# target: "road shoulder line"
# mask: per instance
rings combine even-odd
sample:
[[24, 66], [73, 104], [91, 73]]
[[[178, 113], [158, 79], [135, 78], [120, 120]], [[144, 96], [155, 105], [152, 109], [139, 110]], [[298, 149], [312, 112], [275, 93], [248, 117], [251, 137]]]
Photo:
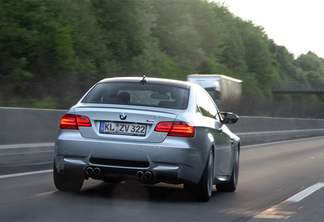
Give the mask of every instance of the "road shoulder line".
[[45, 147], [54, 147], [55, 142], [50, 142], [48, 143], [36, 143], [20, 144], [14, 144], [0, 145], [0, 150], [3, 149], [13, 149], [24, 148], [28, 148]]
[[307, 188], [293, 196], [287, 199], [285, 202], [290, 202], [294, 203], [298, 202], [302, 200], [310, 195], [323, 187], [324, 187], [324, 183], [322, 181], [321, 183], [317, 183], [313, 185], [312, 186]]
[[49, 170], [33, 171], [32, 172], [18, 173], [14, 174], [2, 175], [1, 174], [0, 179], [4, 179], [17, 177], [26, 176], [38, 174], [50, 173], [54, 171], [51, 169]]

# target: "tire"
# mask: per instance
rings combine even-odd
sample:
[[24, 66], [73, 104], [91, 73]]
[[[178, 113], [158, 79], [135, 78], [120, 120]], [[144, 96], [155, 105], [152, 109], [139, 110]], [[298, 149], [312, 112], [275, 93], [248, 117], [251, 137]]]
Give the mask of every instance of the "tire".
[[202, 176], [198, 184], [184, 184], [186, 190], [193, 192], [197, 199], [202, 202], [208, 202], [211, 197], [213, 188], [213, 184], [214, 180], [213, 181], [214, 167], [214, 159], [213, 150], [211, 149], [209, 153], [208, 159], [205, 166]]
[[225, 183], [221, 183], [216, 185], [216, 187], [217, 191], [224, 192], [233, 192], [236, 190], [238, 181], [239, 169], [239, 161], [240, 151], [238, 147], [236, 150], [235, 161], [234, 161], [232, 173], [229, 181]]
[[85, 179], [81, 176], [76, 174], [71, 173], [73, 172], [67, 173], [68, 172], [62, 173], [58, 173], [55, 162], [54, 160], [53, 171], [53, 175], [54, 183], [56, 188], [61, 191], [78, 192], [81, 188], [83, 184], [84, 180]]

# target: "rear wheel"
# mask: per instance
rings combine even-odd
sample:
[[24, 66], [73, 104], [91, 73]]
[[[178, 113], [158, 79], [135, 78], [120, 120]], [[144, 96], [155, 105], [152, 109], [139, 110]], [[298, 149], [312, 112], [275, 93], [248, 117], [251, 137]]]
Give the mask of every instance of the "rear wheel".
[[232, 173], [231, 177], [229, 181], [225, 183], [217, 184], [216, 187], [217, 191], [224, 192], [233, 192], [236, 190], [237, 186], [239, 170], [239, 159], [240, 151], [238, 147], [236, 150], [236, 152], [235, 161], [234, 161]]
[[84, 178], [80, 175], [71, 172], [67, 173], [67, 172], [62, 173], [58, 173], [55, 162], [54, 160], [53, 171], [53, 175], [54, 183], [57, 189], [61, 191], [67, 191], [76, 192], [80, 190], [83, 184], [84, 180]]
[[213, 150], [210, 150], [207, 162], [205, 167], [201, 178], [199, 183], [195, 185], [196, 184], [185, 184], [185, 189], [186, 189], [194, 193], [199, 201], [205, 202], [209, 201], [210, 198], [212, 194], [213, 186], [214, 163], [214, 159]]

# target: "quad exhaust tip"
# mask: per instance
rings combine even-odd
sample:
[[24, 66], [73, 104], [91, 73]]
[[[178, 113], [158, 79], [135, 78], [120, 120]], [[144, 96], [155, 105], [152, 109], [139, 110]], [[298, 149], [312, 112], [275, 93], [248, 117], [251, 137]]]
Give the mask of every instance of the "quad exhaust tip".
[[94, 172], [95, 175], [97, 175], [101, 174], [101, 169], [97, 167], [96, 167], [93, 172]]
[[89, 175], [93, 174], [93, 170], [94, 171], [92, 167], [88, 167], [87, 169], [86, 167], [86, 174]]
[[[136, 176], [137, 178], [142, 179], [152, 179], [153, 177], [153, 173], [150, 171], [137, 171]], [[100, 168], [98, 167], [92, 168], [94, 167], [87, 167], [85, 171], [87, 175], [100, 175], [102, 173]]]
[[92, 174], [96, 175], [100, 175], [101, 173], [101, 169], [98, 167], [94, 168], [94, 169], [91, 167], [87, 167], [85, 172], [86, 172], [87, 175], [94, 175]]
[[144, 175], [143, 171], [138, 171], [136, 174], [137, 177], [139, 178], [143, 178], [144, 176]]
[[138, 171], [136, 174], [137, 178], [142, 179], [151, 179], [153, 176], [152, 172], [148, 171], [143, 171], [145, 172], [141, 171]]
[[151, 179], [152, 177], [152, 173], [150, 171], [146, 171], [144, 174], [144, 177], [147, 179]]

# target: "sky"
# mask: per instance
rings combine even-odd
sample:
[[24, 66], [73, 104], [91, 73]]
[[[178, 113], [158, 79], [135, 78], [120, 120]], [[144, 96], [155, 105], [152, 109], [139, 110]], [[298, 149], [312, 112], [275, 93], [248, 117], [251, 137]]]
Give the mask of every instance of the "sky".
[[229, 11], [245, 20], [251, 20], [255, 25], [262, 26], [270, 39], [273, 39], [277, 45], [285, 46], [289, 52], [294, 54], [295, 58], [310, 51], [314, 52], [319, 57], [324, 58], [324, 0], [220, 0], [216, 2], [224, 2], [229, 9]]

